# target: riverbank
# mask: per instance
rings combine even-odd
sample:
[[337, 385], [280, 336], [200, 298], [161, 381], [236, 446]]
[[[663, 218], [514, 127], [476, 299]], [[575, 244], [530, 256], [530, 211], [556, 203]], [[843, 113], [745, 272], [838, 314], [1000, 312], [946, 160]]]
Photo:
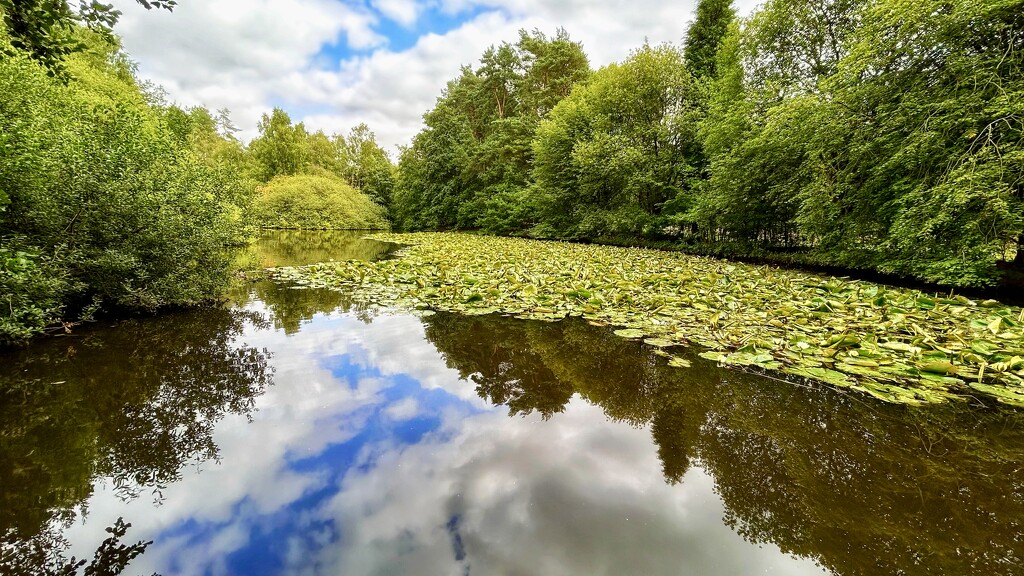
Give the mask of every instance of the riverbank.
[[[382, 305], [477, 314], [500, 313], [548, 321], [574, 316], [617, 327], [616, 334], [626, 338], [641, 338], [671, 355], [681, 347], [700, 346], [702, 356], [729, 365], [748, 366], [858, 390], [890, 403], [920, 404], [984, 397], [1024, 408], [1024, 310], [991, 300], [979, 301], [958, 295], [930, 295], [919, 291], [776, 268], [653, 250], [444, 233], [374, 234], [375, 239], [409, 245], [398, 259], [375, 262], [346, 261], [274, 269], [273, 277], [311, 287], [356, 288], [359, 296]], [[686, 366], [681, 357], [673, 363]]]

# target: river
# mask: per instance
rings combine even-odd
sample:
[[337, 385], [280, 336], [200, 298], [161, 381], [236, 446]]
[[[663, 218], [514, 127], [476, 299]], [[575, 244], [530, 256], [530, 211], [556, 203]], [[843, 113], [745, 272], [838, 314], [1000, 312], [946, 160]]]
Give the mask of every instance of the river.
[[[51, 574], [58, 557], [90, 558], [119, 517], [132, 524], [121, 542], [151, 541], [124, 574], [201, 575], [539, 574], [733, 575], [1024, 574], [1024, 412], [967, 406], [891, 407], [858, 394], [791, 383], [716, 366], [694, 355], [690, 369], [671, 368], [647, 346], [578, 320], [548, 323], [493, 316], [411, 315], [356, 303], [348, 294], [258, 282], [238, 291], [224, 307], [95, 324], [0, 356], [0, 526], [3, 574]], [[255, 247], [265, 265], [292, 265], [331, 259], [392, 257], [394, 246], [364, 239], [356, 232], [276, 232], [266, 234]]]

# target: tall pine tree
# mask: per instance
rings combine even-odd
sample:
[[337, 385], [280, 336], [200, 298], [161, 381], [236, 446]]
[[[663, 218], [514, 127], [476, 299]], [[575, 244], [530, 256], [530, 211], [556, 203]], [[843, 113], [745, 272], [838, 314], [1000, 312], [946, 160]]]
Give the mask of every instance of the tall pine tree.
[[731, 0], [700, 0], [696, 10], [696, 16], [695, 20], [687, 32], [685, 43], [684, 59], [689, 70], [694, 77], [701, 78], [712, 78], [716, 77], [715, 62], [716, 54], [720, 45], [728, 30], [729, 25], [735, 15]]

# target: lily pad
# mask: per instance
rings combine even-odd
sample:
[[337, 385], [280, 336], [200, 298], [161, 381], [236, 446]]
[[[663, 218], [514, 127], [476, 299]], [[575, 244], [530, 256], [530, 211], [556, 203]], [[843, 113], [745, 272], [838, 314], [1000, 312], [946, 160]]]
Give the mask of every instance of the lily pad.
[[577, 316], [597, 325], [628, 326], [614, 331], [623, 338], [640, 339], [657, 348], [697, 343], [708, 349], [701, 356], [726, 365], [757, 366], [856, 389], [884, 400], [909, 403], [945, 401], [965, 391], [964, 378], [978, 384], [970, 392], [1013, 402], [1024, 377], [1024, 311], [990, 300], [979, 303], [955, 294], [939, 295], [788, 270], [766, 268], [650, 250], [447, 233], [404, 234], [378, 234], [373, 237], [406, 245], [399, 258], [374, 262], [342, 261], [270, 270], [271, 277], [286, 284], [347, 290], [363, 304], [480, 314], [496, 312], [547, 322]]

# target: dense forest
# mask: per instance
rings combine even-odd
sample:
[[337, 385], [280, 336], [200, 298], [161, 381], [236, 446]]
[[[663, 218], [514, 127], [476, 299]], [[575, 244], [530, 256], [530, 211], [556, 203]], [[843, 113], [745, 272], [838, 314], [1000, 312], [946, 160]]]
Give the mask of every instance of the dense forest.
[[729, 0], [701, 0], [682, 45], [639, 46], [626, 60], [591, 71], [582, 48], [561, 31], [551, 40], [536, 32], [485, 51], [476, 67], [464, 67], [424, 117], [425, 127], [401, 154], [392, 214], [402, 229], [468, 229], [532, 237], [676, 247], [695, 252], [880, 271], [940, 284], [983, 287], [997, 282], [1006, 269], [1024, 266], [1024, 170], [1024, 3], [1019, 0], [769, 0], [747, 18], [737, 18]]
[[[342, 136], [310, 131], [279, 108], [263, 116], [256, 139], [240, 142], [228, 111], [175, 105], [159, 87], [141, 81], [114, 33], [118, 12], [97, 2], [75, 9], [65, 2], [0, 0], [0, 295], [0, 344], [16, 342], [50, 327], [60, 329], [103, 309], [146, 310], [211, 301], [223, 293], [238, 267], [232, 247], [244, 243], [258, 226], [301, 228], [398, 228], [404, 230], [476, 230], [483, 233], [675, 248], [698, 253], [870, 270], [953, 286], [990, 286], [1024, 263], [1024, 54], [1024, 0], [769, 0], [746, 18], [738, 18], [729, 0], [701, 0], [680, 44], [640, 45], [624, 60], [593, 71], [583, 47], [561, 29], [552, 36], [534, 30], [485, 50], [476, 66], [465, 65], [423, 117], [424, 127], [393, 163], [365, 124]], [[148, 8], [173, 9], [176, 2], [138, 1]]]
[[[213, 112], [202, 107], [183, 108], [168, 102], [161, 88], [137, 80], [135, 67], [112, 32], [118, 13], [97, 3], [75, 12], [65, 2], [0, 0], [0, 288], [0, 345], [19, 342], [48, 328], [62, 329], [101, 310], [149, 311], [164, 307], [201, 304], [221, 297], [238, 268], [234, 247], [247, 241], [257, 226], [328, 228], [387, 227], [386, 211], [396, 170], [368, 127], [360, 124], [345, 136], [308, 131], [278, 108], [263, 116], [258, 137], [244, 146], [226, 109]], [[173, 8], [174, 2], [139, 2], [149, 8]]]

